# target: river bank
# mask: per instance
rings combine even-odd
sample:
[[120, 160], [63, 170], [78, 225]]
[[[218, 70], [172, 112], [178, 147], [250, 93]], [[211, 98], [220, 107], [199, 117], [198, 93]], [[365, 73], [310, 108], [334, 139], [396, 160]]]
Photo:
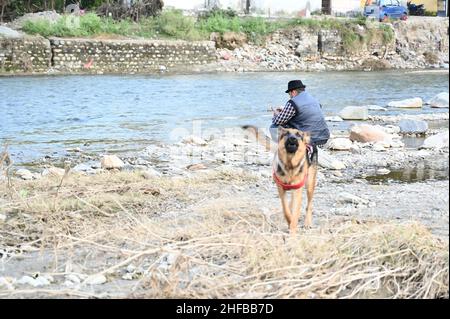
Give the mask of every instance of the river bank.
[[[0, 244], [0, 298], [171, 298], [229, 297], [234, 298], [429, 298], [448, 298], [448, 237], [449, 231], [448, 130], [432, 130], [430, 136], [447, 133], [447, 143], [442, 147], [426, 149], [406, 148], [401, 143], [381, 149], [374, 144], [353, 142], [349, 151], [321, 150], [318, 183], [314, 196], [313, 229], [300, 229], [297, 238], [290, 238], [271, 176], [271, 155], [236, 128], [229, 136], [206, 139], [187, 136], [176, 145], [155, 145], [120, 162], [110, 163], [117, 169], [107, 169], [96, 159], [97, 169], [88, 163], [66, 171], [47, 168], [37, 179], [23, 180], [12, 174], [10, 181], [2, 180], [0, 184], [0, 223], [3, 229]], [[399, 269], [404, 273], [405, 267], [423, 275], [411, 277], [399, 276]], [[328, 273], [340, 283], [345, 282], [345, 289], [324, 279]], [[292, 272], [286, 268], [296, 267], [298, 271]]]
[[101, 36], [93, 38], [67, 38], [31, 36], [13, 30], [0, 33], [0, 74], [7, 75], [28, 74], [138, 74], [223, 72], [312, 71], [374, 70], [397, 69], [448, 69], [449, 62], [448, 51], [448, 18], [439, 18], [413, 17], [407, 21], [399, 21], [388, 24], [367, 21], [365, 25], [351, 24], [347, 26], [320, 28], [322, 17], [310, 25], [298, 26], [275, 31], [266, 37], [262, 43], [255, 44], [244, 34], [230, 32], [222, 34], [212, 33], [209, 41], [149, 40], [150, 39]]

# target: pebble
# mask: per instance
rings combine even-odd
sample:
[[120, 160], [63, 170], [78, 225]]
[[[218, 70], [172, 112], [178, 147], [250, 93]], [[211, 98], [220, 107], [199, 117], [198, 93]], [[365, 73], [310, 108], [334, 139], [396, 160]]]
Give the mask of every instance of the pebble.
[[85, 279], [85, 283], [89, 285], [99, 285], [103, 284], [107, 282], [107, 278], [103, 275], [102, 274], [98, 274], [96, 275], [92, 275], [88, 277]]

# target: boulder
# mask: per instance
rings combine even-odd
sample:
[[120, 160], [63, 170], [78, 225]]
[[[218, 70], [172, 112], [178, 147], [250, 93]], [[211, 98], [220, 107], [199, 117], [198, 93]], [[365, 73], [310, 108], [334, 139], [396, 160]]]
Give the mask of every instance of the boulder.
[[397, 101], [393, 101], [388, 103], [389, 108], [390, 107], [403, 108], [422, 108], [423, 104], [423, 100], [420, 98], [410, 98], [412, 99], [408, 99]]
[[448, 149], [449, 145], [449, 131], [444, 131], [446, 132], [439, 133], [430, 137], [426, 138], [423, 144], [420, 148], [422, 149], [426, 148], [427, 149], [439, 149], [447, 147]]
[[339, 114], [340, 117], [345, 120], [367, 120], [369, 115], [368, 112], [368, 108], [364, 106], [358, 107], [360, 106], [348, 106], [341, 110]]
[[325, 151], [322, 149], [319, 150], [318, 161], [320, 166], [324, 168], [334, 170], [338, 170], [345, 169], [346, 165], [340, 161], [335, 159]]
[[101, 160], [101, 167], [104, 169], [119, 169], [123, 168], [125, 164], [124, 163], [122, 160], [115, 155], [105, 155]]
[[378, 125], [360, 124], [362, 125], [355, 125], [350, 128], [350, 140], [354, 142], [355, 141], [363, 143], [373, 142], [392, 141], [392, 136], [384, 131], [382, 127]]
[[18, 176], [24, 180], [31, 180], [33, 179], [33, 175], [29, 170], [25, 169], [20, 169], [15, 172], [16, 177], [17, 176]]
[[329, 148], [333, 150], [337, 150], [344, 151], [350, 150], [352, 146], [352, 141], [347, 138], [334, 138], [329, 141]]
[[428, 129], [428, 123], [424, 121], [420, 120], [404, 119], [399, 122], [398, 126], [400, 127], [400, 133], [407, 134], [421, 134], [425, 133]]
[[437, 95], [427, 102], [431, 107], [436, 108], [449, 108], [449, 94], [448, 92], [444, 92]]

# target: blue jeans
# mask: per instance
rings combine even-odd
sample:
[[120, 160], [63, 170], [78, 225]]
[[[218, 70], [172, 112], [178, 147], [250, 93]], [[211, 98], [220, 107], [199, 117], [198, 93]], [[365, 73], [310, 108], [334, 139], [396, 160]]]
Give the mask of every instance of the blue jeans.
[[271, 124], [271, 126], [269, 128], [270, 134], [272, 139], [276, 144], [278, 141], [278, 127], [280, 126], [273, 124]]

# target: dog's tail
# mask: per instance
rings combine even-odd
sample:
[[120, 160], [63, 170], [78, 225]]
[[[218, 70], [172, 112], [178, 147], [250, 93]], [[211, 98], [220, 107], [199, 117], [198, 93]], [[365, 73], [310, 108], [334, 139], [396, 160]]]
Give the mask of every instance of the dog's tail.
[[256, 137], [257, 142], [264, 146], [267, 151], [275, 150], [273, 149], [277, 147], [276, 146], [273, 142], [270, 137], [269, 137], [260, 129], [255, 126], [251, 125], [245, 125], [240, 128], [250, 133]]

